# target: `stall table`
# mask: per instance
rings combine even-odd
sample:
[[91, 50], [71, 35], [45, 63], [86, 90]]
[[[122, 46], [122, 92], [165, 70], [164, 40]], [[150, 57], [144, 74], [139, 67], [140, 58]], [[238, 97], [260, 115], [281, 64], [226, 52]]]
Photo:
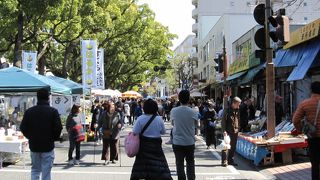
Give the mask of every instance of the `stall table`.
[[23, 159], [25, 160], [25, 157], [24, 157], [26, 149], [27, 149], [28, 145], [28, 140], [26, 139], [8, 140], [1, 139], [0, 142], [0, 167], [2, 167], [2, 163], [5, 162], [7, 162], [6, 158], [7, 155], [13, 153], [11, 154], [23, 155]]
[[239, 135], [237, 143], [236, 151], [245, 158], [253, 161], [255, 165], [264, 164], [264, 165], [269, 164], [273, 164], [274, 162], [274, 153], [282, 153], [282, 159], [283, 163], [292, 163], [292, 151], [291, 153], [292, 148], [304, 148], [308, 146], [307, 141], [303, 138], [296, 137], [290, 138], [285, 138], [280, 140], [282, 141], [270, 141], [255, 139], [249, 136], [245, 135]]

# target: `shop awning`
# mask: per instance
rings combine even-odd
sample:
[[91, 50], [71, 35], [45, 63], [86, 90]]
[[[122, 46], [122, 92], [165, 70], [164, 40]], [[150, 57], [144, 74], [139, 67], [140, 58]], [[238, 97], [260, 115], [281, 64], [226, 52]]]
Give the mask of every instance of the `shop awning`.
[[319, 41], [315, 41], [311, 43], [306, 45], [304, 51], [304, 52], [299, 62], [295, 68], [293, 70], [287, 80], [288, 81], [292, 81], [299, 80], [303, 79], [309, 69], [319, 53], [320, 49]]
[[240, 82], [240, 86], [242, 84], [246, 84], [252, 81], [255, 76], [263, 69], [265, 68], [265, 63], [264, 63], [249, 70], [245, 76], [244, 74], [244, 76]]
[[246, 73], [248, 72], [246, 71], [241, 71], [243, 72], [236, 73], [232, 75], [228, 76], [226, 80], [228, 81], [233, 80], [240, 77]]
[[277, 51], [276, 56], [275, 63], [274, 61], [275, 67], [285, 67], [296, 66], [299, 62], [299, 61], [304, 53], [306, 48], [305, 46], [298, 46], [300, 47], [295, 47], [291, 49], [285, 50], [281, 50]]

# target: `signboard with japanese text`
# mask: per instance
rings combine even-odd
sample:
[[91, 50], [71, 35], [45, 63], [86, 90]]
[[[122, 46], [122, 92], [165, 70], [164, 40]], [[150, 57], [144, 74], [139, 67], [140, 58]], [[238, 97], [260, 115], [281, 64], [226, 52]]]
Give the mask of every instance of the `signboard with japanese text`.
[[287, 49], [289, 48], [307, 41], [319, 36], [320, 36], [320, 18], [302, 27], [295, 31], [290, 34], [290, 41], [282, 48]]
[[22, 51], [22, 68], [28, 71], [35, 73], [36, 69], [37, 53], [37, 52], [26, 51]]
[[96, 72], [97, 52], [97, 41], [95, 40], [81, 40], [81, 45], [82, 65], [82, 83], [85, 88], [91, 88], [96, 86]]
[[105, 85], [104, 72], [104, 49], [100, 48], [99, 50], [98, 48], [97, 54], [96, 71], [96, 86], [94, 86], [98, 89], [105, 89]]
[[74, 104], [78, 103], [76, 104], [80, 104], [80, 100], [81, 96], [80, 94], [73, 94], [72, 97], [72, 103]]
[[68, 115], [70, 112], [73, 104], [72, 100], [72, 96], [57, 96], [53, 95], [52, 98], [52, 102], [51, 102], [53, 107], [57, 109], [60, 115]]

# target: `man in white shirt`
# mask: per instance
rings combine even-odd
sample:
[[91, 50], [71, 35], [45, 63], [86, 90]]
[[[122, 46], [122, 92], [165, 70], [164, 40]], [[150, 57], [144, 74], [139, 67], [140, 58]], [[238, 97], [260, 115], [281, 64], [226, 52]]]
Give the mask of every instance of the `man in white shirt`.
[[174, 122], [173, 131], [173, 150], [175, 155], [176, 163], [176, 167], [178, 178], [178, 180], [185, 180], [186, 176], [184, 168], [184, 160], [186, 159], [187, 172], [187, 176], [188, 180], [194, 180], [195, 178], [194, 152], [195, 146], [195, 121], [198, 121], [198, 116], [197, 112], [189, 107], [188, 105], [190, 98], [190, 92], [187, 90], [182, 90], [179, 94], [179, 99], [181, 106], [172, 109], [170, 116], [172, 121]]

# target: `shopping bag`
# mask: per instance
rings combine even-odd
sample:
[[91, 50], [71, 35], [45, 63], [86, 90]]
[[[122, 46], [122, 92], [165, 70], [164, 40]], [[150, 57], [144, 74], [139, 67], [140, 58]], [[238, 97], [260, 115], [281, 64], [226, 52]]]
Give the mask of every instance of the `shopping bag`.
[[227, 150], [231, 148], [230, 142], [231, 140], [230, 141], [230, 136], [226, 133], [224, 133], [224, 137], [222, 141], [221, 139], [221, 144], [217, 146], [219, 147], [217, 148], [221, 148], [223, 150]]
[[133, 157], [137, 155], [139, 151], [140, 143], [139, 135], [138, 134], [136, 135], [132, 132], [131, 132], [126, 136], [125, 141], [125, 151], [128, 157]]
[[76, 142], [80, 142], [85, 140], [85, 134], [83, 128], [81, 124], [77, 124], [79, 125], [75, 125], [73, 128], [73, 131], [74, 129], [76, 135], [75, 138]]

